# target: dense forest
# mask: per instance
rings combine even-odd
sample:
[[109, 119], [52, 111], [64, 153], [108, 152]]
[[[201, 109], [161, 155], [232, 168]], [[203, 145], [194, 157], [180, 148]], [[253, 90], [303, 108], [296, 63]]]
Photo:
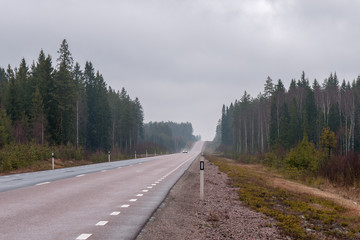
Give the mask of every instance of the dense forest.
[[264, 91], [255, 98], [251, 97], [246, 91], [241, 98], [228, 106], [223, 106], [222, 115], [217, 128], [217, 135], [215, 139], [222, 151], [236, 155], [263, 154], [265, 163], [288, 169], [295, 169], [301, 171], [305, 174], [322, 174], [335, 181], [352, 184], [360, 179], [360, 164], [358, 155], [360, 151], [360, 76], [350, 83], [344, 80], [340, 82], [336, 73], [332, 74], [321, 83], [315, 79], [311, 84], [303, 71], [300, 80], [292, 79], [288, 91], [280, 79], [275, 84], [269, 76], [264, 85]]
[[83, 71], [78, 63], [74, 63], [67, 41], [63, 40], [58, 51], [58, 58], [54, 67], [51, 56], [47, 55], [41, 50], [37, 61], [28, 66], [25, 59], [21, 59], [20, 67], [12, 69], [9, 65], [7, 69], [0, 68], [0, 147], [13, 142], [24, 144], [32, 141], [37, 144], [64, 145], [71, 144], [77, 147], [83, 147], [92, 151], [119, 148], [123, 151], [131, 150], [143, 133], [143, 112], [139, 99], [131, 100], [124, 88], [120, 92], [107, 87], [106, 83], [103, 77], [94, 67], [91, 62], [86, 62]]
[[[21, 168], [32, 168], [41, 161], [49, 159], [53, 151], [58, 159], [79, 160], [87, 159], [94, 163], [107, 160], [108, 151], [116, 159], [131, 157], [137, 151], [139, 155], [147, 152], [152, 153], [157, 151], [165, 153], [178, 151], [190, 142], [195, 140], [191, 123], [150, 123], [146, 125], [144, 130], [144, 116], [142, 107], [138, 98], [132, 99], [124, 88], [119, 92], [107, 85], [102, 75], [96, 70], [91, 62], [87, 61], [83, 70], [78, 63], [74, 63], [67, 41], [63, 40], [58, 51], [59, 55], [54, 65], [51, 55], [47, 55], [41, 50], [37, 60], [28, 65], [23, 57], [18, 67], [13, 68], [9, 65], [6, 69], [0, 67], [0, 172], [7, 172]], [[47, 166], [34, 168], [38, 170]]]
[[178, 152], [185, 148], [189, 142], [193, 142], [197, 140], [200, 140], [200, 136], [193, 136], [193, 129], [192, 124], [188, 122], [184, 123], [175, 123], [170, 121], [168, 122], [151, 122], [144, 125], [144, 131], [145, 135], [144, 140], [146, 142], [150, 142], [157, 145], [159, 149], [163, 151]]

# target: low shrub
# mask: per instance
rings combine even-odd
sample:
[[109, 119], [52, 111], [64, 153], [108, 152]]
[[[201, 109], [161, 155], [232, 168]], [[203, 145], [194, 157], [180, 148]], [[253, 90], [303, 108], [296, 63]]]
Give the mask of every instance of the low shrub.
[[228, 164], [226, 160], [212, 156], [205, 156], [209, 161], [218, 166], [220, 171], [225, 172], [232, 180], [233, 185], [239, 188], [239, 199], [246, 205], [255, 210], [273, 218], [278, 221], [278, 227], [287, 235], [295, 239], [317, 239], [315, 232], [319, 232], [323, 235], [338, 239], [359, 239], [360, 235], [359, 231], [360, 227], [360, 221], [353, 218], [352, 214], [341, 207], [330, 201], [324, 199], [301, 193], [295, 193], [274, 187], [267, 183], [266, 173], [259, 172], [246, 168], [232, 164]]
[[45, 160], [51, 157], [50, 150], [47, 146], [37, 145], [33, 143], [27, 144], [12, 144], [4, 146], [0, 151], [0, 172], [5, 173], [3, 172], [8, 172], [13, 170], [17, 170], [21, 168], [25, 168], [30, 166], [36, 162], [36, 161], [40, 161]]
[[89, 160], [94, 163], [99, 163], [108, 161], [108, 155], [101, 151], [98, 151], [90, 155], [90, 159]]

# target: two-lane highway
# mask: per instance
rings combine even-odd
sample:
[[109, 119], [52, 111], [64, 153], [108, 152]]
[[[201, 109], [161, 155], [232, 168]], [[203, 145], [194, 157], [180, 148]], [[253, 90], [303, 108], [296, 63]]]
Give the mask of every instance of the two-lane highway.
[[84, 167], [50, 171], [46, 171], [48, 176], [43, 172], [0, 177], [0, 235], [0, 239], [8, 240], [23, 239], [33, 240], [44, 239], [58, 240], [71, 239], [75, 240], [94, 239], [134, 239], [143, 226], [168, 193], [171, 188], [199, 154], [203, 146], [203, 142], [197, 142], [189, 153], [182, 153], [124, 162], [98, 164], [89, 166], [91, 170]]

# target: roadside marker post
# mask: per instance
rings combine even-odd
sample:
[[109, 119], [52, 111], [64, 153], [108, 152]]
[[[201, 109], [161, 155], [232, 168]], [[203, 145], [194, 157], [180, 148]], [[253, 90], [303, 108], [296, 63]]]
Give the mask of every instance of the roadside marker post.
[[136, 151], [135, 152], [135, 160], [137, 158]]
[[204, 200], [204, 161], [202, 160], [200, 160], [200, 200]]
[[108, 162], [110, 162], [110, 150], [108, 153]]
[[54, 170], [54, 153], [52, 153], [52, 170]]

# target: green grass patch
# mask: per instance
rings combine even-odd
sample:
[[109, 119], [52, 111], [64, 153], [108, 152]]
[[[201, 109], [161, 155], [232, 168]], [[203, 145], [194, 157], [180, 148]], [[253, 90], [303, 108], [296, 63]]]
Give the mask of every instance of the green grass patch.
[[232, 180], [234, 186], [239, 187], [239, 199], [251, 208], [277, 220], [277, 226], [287, 235], [295, 239], [318, 239], [319, 234], [328, 237], [332, 237], [338, 239], [360, 239], [360, 219], [345, 209], [331, 201], [305, 194], [295, 193], [270, 186], [264, 173], [256, 172], [248, 168], [241, 167], [240, 165], [230, 164], [227, 160], [212, 156], [205, 156], [209, 161], [218, 166], [219, 170], [226, 173]]

